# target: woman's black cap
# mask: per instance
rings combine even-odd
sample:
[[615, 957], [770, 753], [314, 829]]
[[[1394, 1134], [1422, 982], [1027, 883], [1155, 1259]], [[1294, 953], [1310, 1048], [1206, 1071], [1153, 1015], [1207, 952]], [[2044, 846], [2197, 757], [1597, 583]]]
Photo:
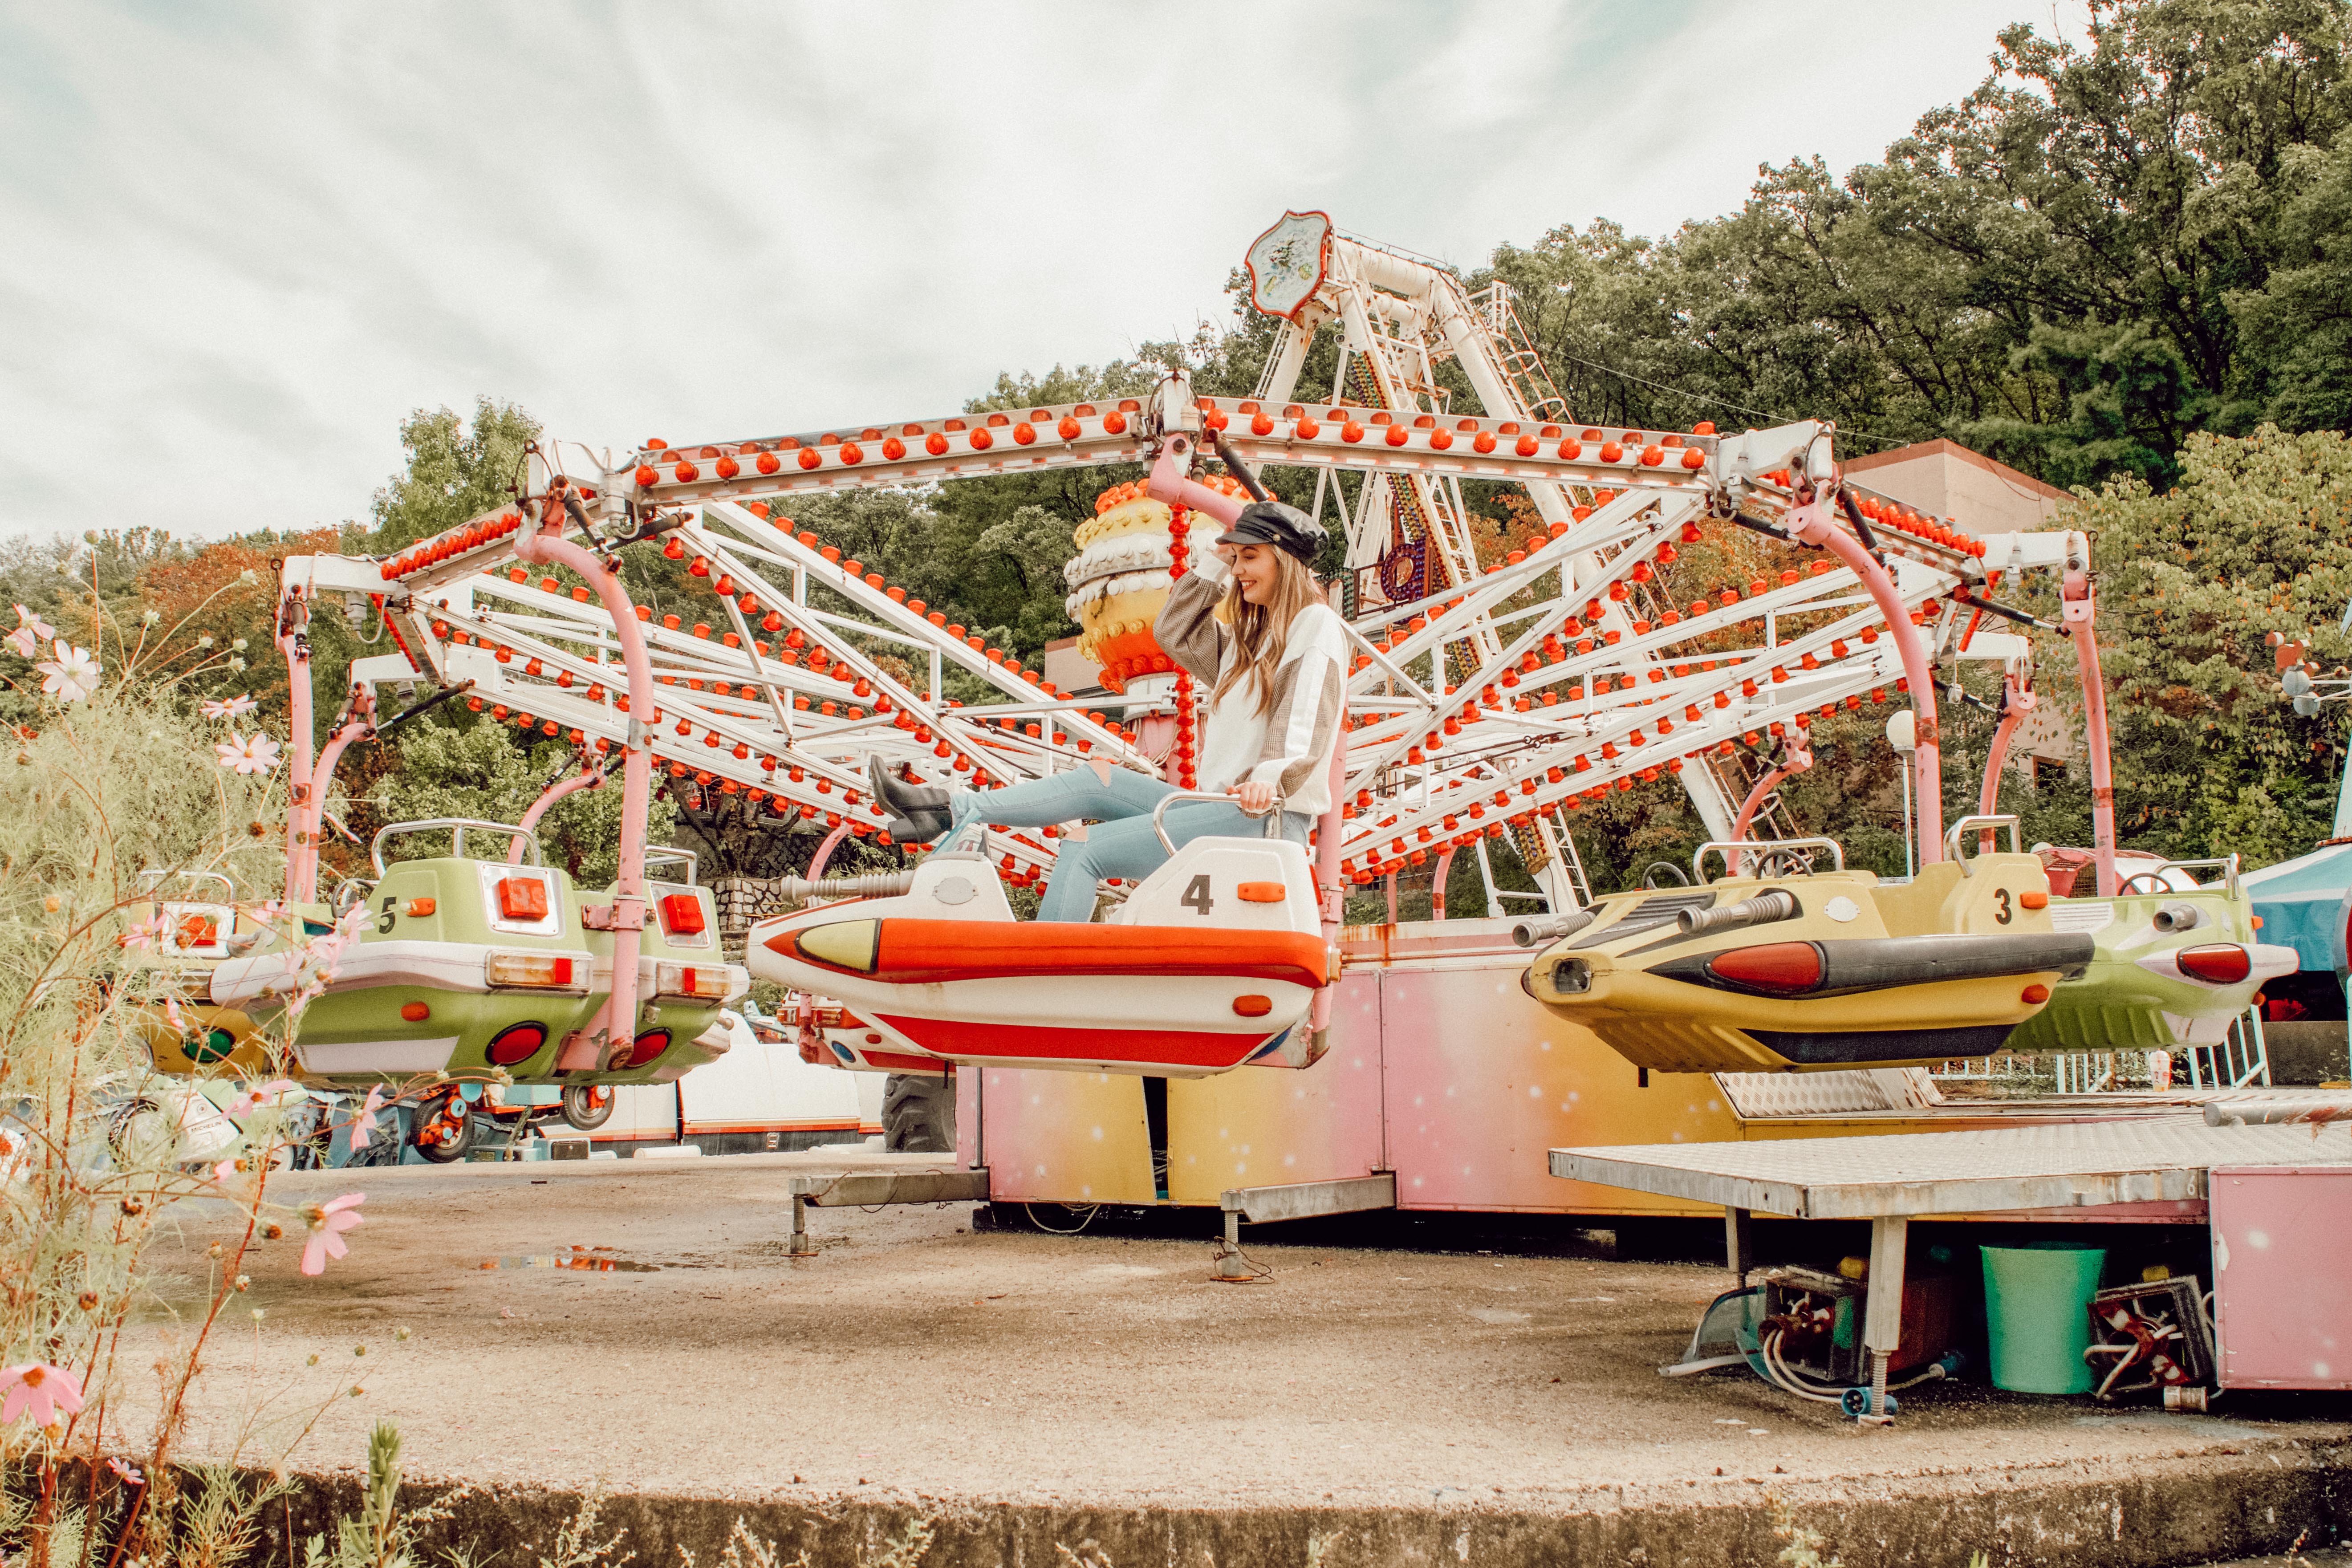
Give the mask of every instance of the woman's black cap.
[[1231, 527], [1215, 540], [1217, 545], [1267, 544], [1282, 549], [1311, 565], [1319, 558], [1326, 531], [1300, 510], [1275, 500], [1255, 500], [1245, 505]]

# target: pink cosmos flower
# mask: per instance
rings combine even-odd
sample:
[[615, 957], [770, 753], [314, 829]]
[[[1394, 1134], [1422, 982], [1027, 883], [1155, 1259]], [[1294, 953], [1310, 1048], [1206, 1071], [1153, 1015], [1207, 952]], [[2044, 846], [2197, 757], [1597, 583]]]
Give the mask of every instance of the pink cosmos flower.
[[163, 938], [168, 930], [167, 923], [160, 911], [133, 926], [120, 939], [121, 946], [129, 950], [141, 950], [149, 947]]
[[292, 1080], [276, 1079], [264, 1083], [232, 1100], [223, 1109], [231, 1119], [241, 1120], [266, 1105], [274, 1105], [282, 1092], [299, 1090], [299, 1086]]
[[349, 1250], [341, 1234], [362, 1223], [363, 1216], [354, 1210], [364, 1199], [364, 1194], [353, 1193], [337, 1197], [321, 1205], [313, 1205], [305, 1211], [310, 1233], [305, 1244], [299, 1271], [308, 1277], [322, 1274], [327, 1258], [341, 1258]]
[[278, 762], [279, 745], [275, 740], [257, 732], [251, 736], [241, 735], [233, 731], [229, 742], [215, 743], [220, 766], [241, 775], [264, 774], [273, 772]]
[[234, 698], [219, 700], [206, 700], [199, 706], [203, 716], [208, 719], [236, 719], [254, 710], [258, 705], [249, 695], [240, 695]]
[[28, 660], [33, 658], [42, 641], [55, 637], [55, 628], [47, 623], [37, 614], [19, 603], [14, 606], [19, 620], [18, 627], [7, 635], [5, 640], [8, 646]]
[[166, 995], [164, 1002], [164, 1014], [167, 1025], [177, 1035], [184, 1036], [188, 1031], [187, 1020], [175, 996]]
[[121, 1480], [129, 1486], [142, 1487], [146, 1484], [144, 1476], [134, 1467], [117, 1458], [109, 1458], [106, 1462], [107, 1468]]
[[0, 1425], [9, 1424], [28, 1412], [38, 1427], [54, 1424], [60, 1409], [69, 1415], [80, 1412], [84, 1399], [78, 1379], [69, 1370], [47, 1363], [26, 1363], [0, 1369]]
[[367, 1146], [374, 1127], [376, 1114], [383, 1103], [383, 1092], [381, 1085], [371, 1087], [362, 1107], [355, 1116], [352, 1125], [349, 1146], [354, 1152]]
[[44, 674], [43, 692], [67, 703], [81, 700], [97, 691], [101, 673], [100, 663], [89, 651], [58, 638], [53, 642], [55, 658], [35, 664], [35, 669]]

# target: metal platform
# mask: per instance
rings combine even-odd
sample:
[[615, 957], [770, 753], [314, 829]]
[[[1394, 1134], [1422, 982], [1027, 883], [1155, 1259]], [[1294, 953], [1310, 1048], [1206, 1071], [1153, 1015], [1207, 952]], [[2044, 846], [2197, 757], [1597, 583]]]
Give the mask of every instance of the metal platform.
[[1549, 1158], [1552, 1175], [1769, 1214], [1818, 1219], [2056, 1208], [2205, 1196], [2205, 1171], [2213, 1164], [2306, 1164], [2352, 1159], [2352, 1137], [2284, 1126], [2207, 1127], [2200, 1117], [2175, 1114], [2162, 1119], [2048, 1124], [1991, 1130], [1870, 1137], [1554, 1149]]
[[1867, 1419], [1883, 1420], [1885, 1360], [1898, 1343], [1908, 1222], [1928, 1215], [2051, 1209], [2204, 1198], [2211, 1167], [2352, 1165], [2352, 1135], [2342, 1130], [2291, 1125], [2206, 1125], [2201, 1115], [2178, 1114], [2158, 1119], [2038, 1125], [1991, 1130], [1871, 1137], [1555, 1149], [1549, 1153], [1552, 1175], [1724, 1205], [1729, 1268], [1742, 1285], [1748, 1268], [1748, 1220], [1753, 1211], [1808, 1219], [1869, 1218], [1873, 1226], [1864, 1334], [1874, 1368]]

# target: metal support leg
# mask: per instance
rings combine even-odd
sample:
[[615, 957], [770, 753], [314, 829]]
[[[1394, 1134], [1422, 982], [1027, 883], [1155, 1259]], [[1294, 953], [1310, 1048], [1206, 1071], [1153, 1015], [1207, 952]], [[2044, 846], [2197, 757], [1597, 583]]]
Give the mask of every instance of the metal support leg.
[[1221, 1243], [1213, 1255], [1213, 1280], [1220, 1282], [1250, 1282], [1255, 1276], [1244, 1265], [1238, 1241], [1238, 1228], [1243, 1217], [1238, 1207], [1226, 1207], [1223, 1212], [1223, 1234]]
[[788, 1256], [793, 1258], [815, 1257], [816, 1249], [807, 1230], [806, 1216], [806, 1199], [804, 1194], [795, 1193], [792, 1196], [793, 1229]]
[[1864, 1316], [1864, 1345], [1870, 1352], [1872, 1384], [1869, 1409], [1865, 1420], [1880, 1424], [1889, 1419], [1885, 1413], [1886, 1384], [1889, 1365], [1900, 1342], [1903, 1293], [1908, 1220], [1903, 1216], [1874, 1217]]
[[1733, 1277], [1734, 1289], [1744, 1289], [1753, 1263], [1751, 1227], [1751, 1210], [1727, 1206], [1725, 1213], [1727, 1266]]

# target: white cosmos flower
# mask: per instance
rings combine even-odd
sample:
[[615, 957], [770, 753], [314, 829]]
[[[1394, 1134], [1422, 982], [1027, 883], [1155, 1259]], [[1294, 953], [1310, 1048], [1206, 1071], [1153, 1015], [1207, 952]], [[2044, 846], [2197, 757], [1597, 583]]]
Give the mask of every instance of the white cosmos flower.
[[257, 732], [250, 736], [240, 735], [233, 731], [229, 741], [215, 744], [220, 765], [241, 775], [265, 774], [273, 771], [278, 761], [279, 744], [275, 740]]
[[55, 659], [40, 662], [34, 667], [44, 675], [43, 692], [55, 697], [61, 702], [79, 701], [97, 691], [101, 668], [89, 651], [59, 639], [54, 642]]
[[240, 695], [230, 699], [220, 700], [207, 700], [202, 703], [200, 710], [204, 717], [210, 719], [236, 719], [254, 710], [258, 705], [249, 695]]

